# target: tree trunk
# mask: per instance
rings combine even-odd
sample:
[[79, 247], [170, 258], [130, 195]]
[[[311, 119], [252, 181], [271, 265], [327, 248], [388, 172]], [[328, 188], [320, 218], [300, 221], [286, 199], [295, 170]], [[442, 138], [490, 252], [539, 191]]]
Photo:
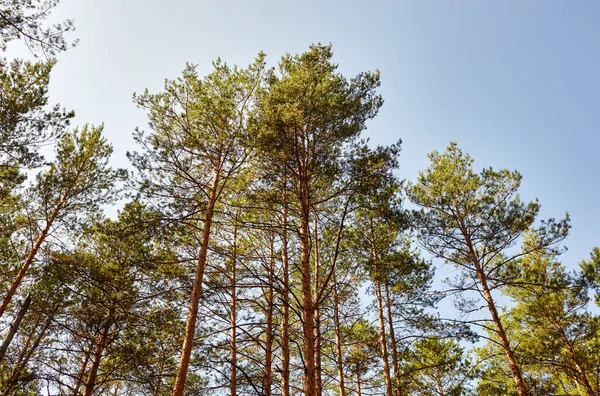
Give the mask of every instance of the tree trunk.
[[[289, 323], [289, 306], [290, 302], [289, 295], [289, 287], [290, 289], [289, 276], [288, 247], [287, 232], [287, 217], [288, 211], [287, 206], [287, 202], [284, 202], [284, 206], [282, 218], [282, 233], [281, 237], [282, 249], [282, 264], [283, 278], [282, 297], [283, 303], [282, 311], [281, 334], [282, 355], [281, 360], [281, 388], [282, 396], [290, 396], [290, 384], [289, 380], [290, 368]], [[284, 201], [287, 199], [284, 196]]]
[[24, 301], [15, 319], [12, 324], [4, 342], [0, 347], [0, 362], [2, 361], [10, 344], [12, 341], [23, 319], [28, 310], [32, 300], [31, 295], [28, 295]]
[[382, 354], [384, 377], [386, 388], [386, 396], [393, 396], [389, 363], [389, 359], [387, 347], [387, 341], [385, 327], [385, 323], [383, 307], [383, 300], [381, 288], [381, 280], [380, 282], [381, 275], [375, 243], [375, 236], [373, 232], [373, 225], [371, 221], [371, 256], [374, 263], [375, 277], [375, 286], [377, 306], [379, 326], [380, 344]]
[[275, 259], [274, 252], [274, 236], [271, 234], [270, 245], [269, 270], [269, 275], [266, 318], [267, 322], [265, 352], [265, 372], [263, 388], [264, 388], [264, 396], [271, 396], [272, 392], [272, 384], [273, 380], [272, 375], [272, 357], [273, 335], [273, 322], [274, 300], [274, 292], [273, 288]]
[[492, 295], [488, 286], [486, 277], [477, 260], [473, 256], [477, 273], [482, 289], [484, 297], [496, 328], [496, 330], [502, 346], [516, 385], [519, 396], [528, 396], [528, 391], [525, 383], [519, 366], [516, 361], [514, 354], [499, 315]]
[[357, 384], [357, 396], [361, 396], [361, 387], [360, 374], [360, 370], [361, 369], [357, 368], [356, 376]]
[[376, 278], [375, 284], [377, 300], [379, 327], [380, 339], [380, 343], [383, 363], [384, 377], [386, 388], [386, 396], [393, 396], [392, 389], [390, 370], [389, 365], [389, 359], [387, 347], [387, 341], [385, 329], [385, 324], [383, 308], [383, 301], [380, 281]]
[[346, 396], [345, 390], [343, 364], [343, 355], [342, 351], [341, 338], [341, 328], [339, 314], [339, 298], [337, 284], [337, 278], [335, 270], [332, 276], [333, 276], [333, 295], [334, 323], [335, 336], [336, 352], [336, 362], [338, 374], [340, 389], [340, 396]]
[[[9, 395], [12, 389], [18, 382], [19, 377], [21, 373], [25, 368], [29, 360], [45, 336], [52, 322], [54, 316], [57, 310], [53, 310], [48, 316], [45, 321], [41, 329], [38, 333], [32, 345], [29, 349], [25, 349], [21, 358], [17, 362], [11, 374], [11, 376], [7, 383], [7, 386], [4, 391], [4, 394]], [[35, 329], [31, 332], [30, 337], [36, 332]], [[36, 322], [36, 326], [40, 322]], [[27, 343], [29, 345], [29, 339]]]
[[2, 317], [23, 279], [28, 269], [33, 262], [42, 244], [45, 240], [52, 226], [65, 204], [72, 188], [68, 187], [66, 190], [51, 215], [47, 220], [44, 228], [36, 240], [33, 248], [29, 252], [24, 263], [19, 270], [0, 306], [0, 318]]
[[320, 303], [318, 299], [319, 298], [317, 294], [320, 287], [320, 262], [318, 238], [318, 222], [316, 210], [314, 212], [313, 224], [314, 244], [314, 263], [315, 281], [314, 285], [315, 293], [314, 299], [315, 313], [315, 385], [316, 396], [321, 396], [322, 394], [321, 351], [321, 344], [320, 311], [319, 307]]
[[303, 342], [304, 364], [305, 375], [304, 376], [304, 396], [316, 396], [315, 359], [314, 308], [312, 297], [310, 254], [309, 227], [309, 220], [310, 212], [308, 182], [306, 175], [300, 175], [300, 201], [301, 205], [300, 216], [300, 261], [302, 276], [302, 285], [303, 305], [302, 309], [303, 323]]
[[230, 376], [230, 392], [231, 396], [237, 396], [237, 290], [236, 286], [237, 278], [237, 218], [235, 221], [233, 235], [232, 261], [231, 274], [231, 290], [230, 313], [231, 330], [230, 331], [230, 357], [231, 361]]
[[509, 341], [502, 323], [486, 280], [482, 270], [480, 268], [477, 272], [482, 288], [485, 299], [488, 305], [488, 308], [494, 323], [510, 368], [517, 388], [518, 394], [521, 396], [527, 396], [528, 392], [527, 387], [522, 376], [521, 370], [517, 363]]
[[79, 394], [79, 390], [81, 386], [84, 382], [84, 377], [87, 370], [87, 365], [88, 365], [91, 353], [91, 349], [93, 348], [93, 341], [90, 346], [88, 351], [86, 351], [84, 360], [78, 375], [75, 387], [74, 386], [73, 396], [78, 396]]
[[220, 156], [217, 161], [217, 168], [214, 173], [207, 204], [206, 214], [200, 250], [194, 282], [191, 295], [189, 311], [187, 317], [182, 350], [179, 363], [172, 394], [174, 396], [183, 396], [185, 385], [194, 339], [203, 279], [205, 268], [213, 216], [214, 208], [218, 195], [217, 190], [220, 176], [220, 172], [218, 167], [220, 163]]
[[21, 283], [26, 273], [36, 256], [42, 244], [45, 240], [55, 218], [57, 214], [56, 212], [46, 223], [45, 227], [38, 237], [33, 248], [29, 252], [24, 263], [20, 268], [0, 306], [0, 319], [6, 311], [7, 306], [8, 306]]
[[474, 265], [478, 279], [482, 288], [483, 296], [486, 302], [493, 321], [503, 349], [515, 382], [519, 396], [528, 396], [528, 391], [519, 366], [516, 361], [514, 354], [499, 315], [492, 295], [488, 285], [486, 276], [481, 265], [474, 247], [471, 241], [470, 235], [460, 219], [459, 220], [460, 228], [465, 239], [470, 257]]
[[98, 341], [92, 364], [86, 385], [85, 390], [84, 396], [90, 396], [93, 394], [96, 383], [97, 376], [100, 365], [102, 358], [103, 353], [107, 345], [108, 336], [110, 328], [112, 324], [112, 316], [115, 310], [111, 308], [105, 319], [102, 329], [102, 332]]
[[559, 324], [555, 323], [554, 325], [560, 333], [560, 337], [570, 354], [572, 359], [575, 366], [576, 371], [585, 389], [588, 396], [595, 396], [597, 395], [596, 391], [592, 387], [588, 379], [587, 375], [580, 362], [577, 354], [575, 350], [571, 341], [567, 337], [563, 329]]
[[399, 365], [398, 353], [397, 349], [397, 345], [393, 323], [393, 319], [391, 307], [391, 301], [388, 283], [386, 281], [385, 287], [386, 301], [388, 321], [390, 338], [392, 350], [391, 352], [394, 370], [395, 387], [395, 391], [396, 396], [402, 396], [402, 392], [400, 378], [401, 380]]
[[162, 383], [162, 369], [159, 371], [158, 378], [154, 392], [152, 394], [153, 396], [157, 396], [160, 395], [160, 391]]

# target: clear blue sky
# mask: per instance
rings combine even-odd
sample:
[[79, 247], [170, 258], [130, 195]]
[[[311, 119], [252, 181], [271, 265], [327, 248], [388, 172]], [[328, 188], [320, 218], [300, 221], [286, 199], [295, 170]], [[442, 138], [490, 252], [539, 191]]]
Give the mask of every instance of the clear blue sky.
[[384, 106], [376, 120], [370, 123], [367, 133], [377, 145], [403, 139], [402, 176], [413, 181], [419, 170], [427, 166], [426, 154], [433, 149], [442, 149], [453, 139], [476, 159], [476, 165], [518, 169], [524, 176], [522, 195], [526, 200], [537, 196], [543, 205], [542, 217], [560, 217], [568, 210], [572, 217], [572, 232], [566, 243], [571, 249], [564, 259], [572, 264], [587, 256], [593, 245], [600, 245], [599, 165], [600, 139], [600, 2], [596, 1], [370, 1], [209, 1], [109, 0], [95, 1], [63, 0], [54, 17], [75, 19], [80, 44], [60, 57], [51, 82], [51, 98], [77, 111], [76, 123], [105, 123], [105, 133], [115, 147], [115, 163], [126, 166], [125, 151], [135, 149], [130, 135], [136, 126], [146, 126], [145, 114], [131, 103], [131, 95], [147, 87], [155, 92], [161, 89], [164, 78], [176, 78], [187, 62], [198, 64], [201, 75], [210, 70], [212, 61], [219, 56], [229, 63], [248, 64], [260, 50], [265, 51], [272, 66], [284, 52], [302, 52], [313, 42], [332, 43], [341, 71], [349, 76], [364, 70], [381, 69]]

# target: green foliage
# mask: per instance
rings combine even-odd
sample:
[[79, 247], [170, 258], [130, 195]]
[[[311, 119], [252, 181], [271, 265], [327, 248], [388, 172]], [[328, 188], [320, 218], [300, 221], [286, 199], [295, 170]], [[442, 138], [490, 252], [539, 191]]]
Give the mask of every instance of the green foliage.
[[[434, 151], [429, 155], [431, 164], [428, 169], [419, 173], [418, 183], [408, 185], [407, 194], [412, 201], [425, 209], [414, 213], [414, 221], [418, 225], [420, 242], [428, 250], [437, 256], [472, 271], [474, 265], [469, 246], [473, 246], [482, 268], [491, 279], [497, 279], [500, 270], [514, 258], [504, 256], [508, 249], [516, 244], [523, 233], [532, 227], [540, 209], [538, 200], [527, 203], [522, 202], [517, 192], [521, 182], [521, 175], [516, 171], [484, 169], [478, 174], [472, 170], [473, 159], [461, 151], [455, 143], [451, 143], [444, 154]], [[550, 248], [566, 237], [569, 228], [568, 217], [558, 222], [553, 219], [543, 221], [536, 229], [538, 244], [531, 249]]]
[[246, 69], [231, 67], [219, 60], [214, 63], [214, 71], [203, 78], [199, 77], [193, 65], [187, 65], [181, 77], [175, 80], [166, 80], [163, 93], [151, 94], [147, 91], [140, 95], [134, 95], [135, 104], [148, 111], [150, 134], [137, 130], [134, 137], [144, 150], [144, 153], [128, 153], [128, 156], [143, 178], [140, 182], [140, 189], [145, 196], [153, 200], [166, 212], [176, 213], [178, 217], [193, 217], [205, 204], [212, 178], [218, 172], [219, 189], [223, 188], [224, 182], [241, 171], [241, 167], [252, 149], [252, 127], [248, 120], [253, 108], [254, 97], [262, 78], [264, 63], [260, 53], [255, 62]]
[[37, 176], [37, 182], [33, 192], [40, 207], [41, 214], [46, 221], [62, 220], [66, 218], [73, 220], [81, 219], [82, 215], [89, 216], [97, 213], [102, 205], [113, 203], [118, 196], [117, 182], [125, 180], [126, 172], [122, 170], [115, 170], [110, 167], [109, 160], [112, 153], [112, 147], [102, 136], [102, 127], [91, 127], [86, 125], [81, 129], [66, 133], [57, 144], [56, 151], [56, 159], [52, 162], [47, 170]]
[[408, 380], [407, 386], [411, 394], [418, 395], [427, 395], [454, 396], [471, 394], [470, 383], [475, 377], [477, 373], [472, 363], [465, 358], [463, 349], [454, 339], [424, 338], [416, 341], [408, 352], [405, 375]]
[[[579, 273], [568, 273], [552, 251], [537, 251], [523, 255], [518, 264], [519, 273], [512, 286], [506, 289], [505, 293], [512, 297], [515, 303], [506, 316], [510, 324], [510, 330], [519, 347], [520, 358], [529, 383], [534, 394], [546, 394], [560, 392], [572, 392], [579, 386], [584, 387], [584, 377], [596, 393], [599, 387], [594, 380], [600, 368], [594, 356], [599, 325], [598, 318], [588, 311], [589, 295], [588, 285]], [[536, 243], [537, 234], [529, 233], [525, 236], [522, 251], [529, 252]], [[490, 363], [488, 371], [501, 371]], [[492, 373], [485, 377], [495, 377]]]
[[59, 2], [59, 0], [13, 0], [9, 1], [3, 1], [0, 5], [0, 50], [4, 51], [8, 42], [17, 39], [23, 40], [29, 49], [35, 54], [43, 54], [47, 56], [52, 56], [67, 49], [70, 45], [64, 38], [64, 34], [70, 31], [74, 30], [73, 21], [67, 20], [61, 23], [56, 23], [49, 26], [44, 24], [51, 11]]
[[[198, 316], [198, 330], [187, 335], [193, 348], [185, 394], [220, 394], [233, 383], [239, 394], [281, 394], [284, 335], [289, 338], [291, 394], [299, 393], [307, 372], [313, 333], [324, 394], [380, 394], [386, 385], [392, 393], [431, 395], [500, 395], [516, 395], [515, 370], [507, 365], [507, 352], [515, 354], [530, 395], [597, 394], [600, 375], [600, 321], [589, 307], [593, 292], [600, 306], [600, 249], [595, 248], [577, 272], [569, 272], [557, 259], [569, 228], [569, 218], [537, 222], [539, 202], [523, 202], [518, 195], [522, 175], [513, 170], [473, 169], [473, 160], [452, 142], [445, 153], [431, 152], [431, 163], [407, 189], [398, 177], [400, 143], [371, 148], [361, 135], [382, 104], [379, 72], [366, 72], [349, 79], [338, 71], [331, 46], [317, 44], [300, 54], [287, 54], [269, 71], [262, 53], [245, 69], [217, 60], [210, 74], [200, 77], [195, 66], [188, 64], [179, 78], [166, 81], [161, 92], [134, 95], [134, 102], [148, 113], [149, 129], [133, 134], [141, 152], [127, 153], [137, 171], [136, 180], [110, 165], [112, 147], [102, 135], [103, 126], [66, 130], [74, 113], [49, 105], [48, 82], [54, 62], [0, 61], [0, 282], [11, 284], [0, 319], [1, 338], [12, 341], [0, 363], [0, 390], [3, 394], [82, 393], [97, 368], [93, 394], [171, 394], [179, 362], [190, 292], [199, 304], [187, 318]], [[0, 4], [0, 51], [12, 40], [23, 39], [35, 54], [53, 55], [69, 47], [62, 34], [72, 28], [71, 22], [45, 27], [46, 9], [52, 9], [58, 1], [16, 0]], [[457, 325], [445, 323], [433, 312], [442, 293], [432, 292], [433, 266], [414, 248], [413, 229], [424, 249], [462, 269], [451, 291], [463, 296], [457, 305], [469, 314], [481, 309], [478, 298], [484, 298], [497, 327], [480, 318]], [[482, 326], [487, 342], [468, 357], [458, 339], [473, 339], [472, 322]], [[103, 209], [120, 199], [124, 180], [129, 194], [138, 198], [124, 206], [115, 220], [104, 217]], [[26, 295], [33, 298], [13, 339], [6, 336]], [[48, 163], [38, 150], [42, 144], [55, 144], [55, 157]], [[496, 307], [493, 295], [501, 292], [512, 301], [507, 308]], [[403, 191], [421, 210], [410, 213], [403, 208]], [[40, 169], [30, 189], [25, 188], [26, 174]], [[374, 285], [378, 304], [376, 313], [367, 293]]]
[[590, 287], [595, 290], [595, 299], [596, 305], [600, 306], [600, 248], [594, 247], [590, 255], [590, 260], [585, 260], [580, 263], [580, 267], [583, 273], [585, 279]]
[[376, 91], [379, 86], [379, 72], [362, 73], [349, 80], [336, 71], [338, 66], [332, 63], [333, 52], [331, 46], [312, 45], [309, 50], [299, 55], [288, 54], [280, 60], [277, 71], [271, 72], [267, 77], [267, 87], [260, 92], [258, 104], [260, 129], [258, 144], [263, 152], [268, 154], [272, 168], [288, 169], [285, 173], [292, 178], [308, 177], [311, 181], [312, 194], [315, 198], [325, 196], [332, 185], [337, 186], [348, 160], [348, 146], [355, 142], [365, 128], [365, 122], [375, 116], [383, 101]]
[[377, 365], [379, 352], [379, 337], [377, 329], [362, 318], [351, 326], [343, 328], [344, 335], [344, 339], [348, 340], [349, 350], [346, 355], [344, 363], [348, 366], [350, 373], [356, 376], [364, 376]]

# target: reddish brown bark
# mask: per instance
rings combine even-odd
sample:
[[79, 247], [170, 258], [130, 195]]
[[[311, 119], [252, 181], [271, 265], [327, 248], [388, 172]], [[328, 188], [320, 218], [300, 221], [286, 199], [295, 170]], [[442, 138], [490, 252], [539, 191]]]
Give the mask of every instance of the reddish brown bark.
[[371, 259], [372, 257], [375, 273], [375, 286], [379, 327], [380, 345], [383, 363], [384, 377], [386, 388], [386, 396], [393, 396], [391, 378], [389, 364], [389, 357], [387, 347], [387, 342], [386, 331], [383, 307], [383, 301], [380, 278], [382, 274], [379, 266], [377, 253], [375, 243], [375, 236], [373, 230], [373, 225], [371, 222]]
[[79, 394], [79, 390], [81, 386], [84, 382], [84, 377], [87, 370], [87, 365], [88, 365], [91, 354], [91, 350], [93, 346], [93, 341], [90, 346], [88, 351], [86, 351], [84, 360], [81, 366], [80, 370], [76, 379], [76, 383], [73, 392], [73, 396], [78, 396]]
[[[207, 206], [201, 245], [194, 282], [190, 299], [190, 306], [186, 322], [186, 326], [180, 359], [172, 393], [173, 396], [183, 396], [194, 340], [203, 280], [206, 262], [214, 209], [218, 194], [217, 190], [220, 177], [220, 169], [217, 167], [214, 172], [213, 179], [211, 184]], [[216, 162], [220, 167], [220, 156]]]
[[274, 253], [274, 238], [271, 236], [270, 243], [269, 268], [269, 282], [267, 296], [267, 307], [266, 318], [267, 326], [266, 331], [265, 354], [265, 373], [263, 387], [265, 396], [271, 396], [272, 392], [272, 384], [273, 380], [272, 375], [272, 368], [273, 328], [274, 295], [273, 287], [275, 258]]
[[303, 345], [304, 369], [305, 373], [304, 378], [304, 396], [316, 396], [315, 357], [314, 308], [312, 294], [312, 286], [310, 258], [309, 225], [309, 220], [310, 208], [309, 201], [308, 182], [305, 175], [301, 175], [300, 180], [300, 199], [301, 203], [300, 220], [300, 263], [302, 275], [302, 287], [303, 305], [302, 309], [303, 323]]
[[555, 322], [554, 325], [560, 333], [560, 337], [563, 344], [567, 349], [575, 366], [575, 370], [577, 373], [579, 378], [575, 380], [581, 381], [585, 389], [588, 396], [596, 396], [597, 392], [593, 389], [586, 373], [571, 340], [568, 339], [563, 329], [560, 324]]
[[315, 210], [313, 221], [314, 251], [315, 293], [314, 301], [315, 311], [315, 390], [317, 396], [321, 396], [322, 394], [321, 355], [321, 337], [319, 299], [318, 292], [320, 285], [320, 261], [318, 235], [318, 218]]
[[231, 330], [230, 331], [230, 357], [231, 361], [230, 376], [230, 396], [237, 396], [237, 221], [234, 226], [233, 237], [232, 259], [231, 278], [231, 290], [230, 313]]
[[290, 396], [290, 383], [289, 379], [290, 369], [289, 324], [289, 306], [290, 302], [289, 295], [289, 272], [288, 251], [287, 228], [287, 217], [288, 215], [287, 202], [284, 202], [284, 207], [282, 217], [282, 232], [281, 236], [282, 250], [282, 268], [283, 276], [282, 299], [283, 300], [281, 330], [281, 346], [282, 350], [281, 363], [281, 388], [282, 396]]
[[61, 199], [47, 220], [44, 228], [38, 237], [33, 247], [29, 252], [23, 264], [19, 270], [0, 306], [0, 318], [2, 317], [21, 283], [28, 269], [33, 262], [41, 246], [45, 240], [54, 222], [61, 212], [68, 198], [72, 188], [67, 188], [61, 198]]
[[344, 375], [343, 355], [341, 341], [342, 343], [341, 329], [339, 313], [339, 298], [337, 284], [337, 277], [334, 270], [333, 277], [333, 293], [334, 325], [335, 334], [336, 356], [336, 362], [338, 374], [340, 396], [346, 396]]
[[483, 292], [483, 296], [486, 302], [493, 321], [496, 328], [496, 332], [499, 338], [515, 382], [519, 396], [527, 396], [528, 392], [526, 384], [524, 380], [519, 366], [517, 362], [496, 307], [494, 300], [487, 282], [487, 278], [482, 268], [475, 250], [473, 246], [469, 235], [464, 227], [461, 227], [466, 240], [467, 246], [471, 258], [475, 267], [476, 273]]
[[91, 396], [94, 392], [96, 385], [96, 381], [100, 365], [103, 355], [103, 353], [107, 345], [108, 339], [109, 331], [112, 325], [112, 318], [115, 310], [111, 308], [108, 313], [105, 319], [102, 327], [102, 331], [98, 340], [92, 363], [86, 384], [84, 396]]
[[45, 240], [50, 229], [58, 213], [56, 210], [52, 217], [47, 222], [44, 228], [38, 237], [33, 248], [30, 251], [27, 256], [25, 261], [19, 270], [0, 306], [0, 317], [2, 317], [21, 283], [26, 273], [33, 262], [42, 244]]
[[395, 332], [393, 324], [393, 319], [391, 307], [391, 301], [388, 282], [386, 282], [385, 286], [386, 302], [388, 321], [389, 330], [391, 345], [391, 351], [394, 370], [394, 376], [395, 384], [394, 384], [396, 396], [402, 396], [401, 381], [400, 372], [396, 338], [395, 337]]
[[381, 289], [381, 284], [379, 280], [376, 280], [375, 283], [377, 302], [377, 306], [379, 325], [380, 344], [382, 356], [384, 375], [387, 396], [393, 396], [390, 370], [389, 363], [389, 357], [387, 347], [387, 340], [385, 326], [385, 322], [383, 308], [383, 301]]

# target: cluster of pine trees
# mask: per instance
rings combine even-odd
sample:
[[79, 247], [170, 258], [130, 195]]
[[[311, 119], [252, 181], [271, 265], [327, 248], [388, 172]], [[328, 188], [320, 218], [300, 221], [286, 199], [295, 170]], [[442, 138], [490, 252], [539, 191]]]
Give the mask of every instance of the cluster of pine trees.
[[[44, 61], [0, 60], [0, 392], [5, 395], [343, 395], [600, 395], [600, 319], [589, 307], [600, 302], [600, 248], [570, 272], [559, 260], [570, 219], [537, 220], [540, 204], [519, 199], [520, 173], [504, 170], [473, 170], [472, 159], [452, 142], [444, 153], [432, 151], [428, 168], [411, 184], [397, 178], [400, 143], [373, 149], [361, 133], [383, 103], [378, 71], [347, 78], [337, 71], [330, 46], [314, 45], [301, 55], [285, 55], [273, 70], [266, 67], [263, 53], [245, 69], [216, 61], [212, 73], [202, 77], [189, 65], [178, 79], [166, 81], [162, 92], [134, 94], [134, 102], [148, 115], [149, 127], [134, 131], [138, 149], [128, 155], [132, 165], [130, 171], [111, 167], [112, 145], [102, 136], [102, 126], [70, 127], [73, 113], [49, 102], [48, 85], [55, 56], [70, 46], [63, 36], [73, 24], [45, 25], [45, 19], [58, 0], [17, 0], [0, 2], [0, 46], [19, 39]], [[456, 276], [434, 284], [434, 265], [420, 255], [417, 245], [436, 261], [446, 263]], [[453, 301], [459, 317], [437, 309], [443, 298]], [[121, 209], [114, 219], [102, 211], [119, 204]], [[44, 159], [39, 150], [54, 147], [52, 159]]]

